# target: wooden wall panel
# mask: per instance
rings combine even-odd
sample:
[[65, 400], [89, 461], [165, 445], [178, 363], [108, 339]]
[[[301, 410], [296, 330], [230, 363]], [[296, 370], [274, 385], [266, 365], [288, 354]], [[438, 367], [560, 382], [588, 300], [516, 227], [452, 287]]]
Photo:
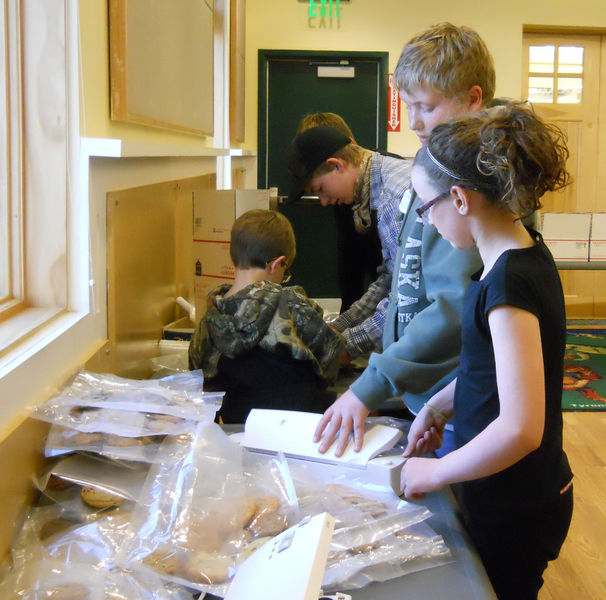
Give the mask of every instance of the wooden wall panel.
[[175, 297], [183, 296], [193, 301], [192, 238], [192, 190], [197, 189], [214, 189], [216, 176], [212, 174], [182, 180], [165, 182], [112, 192], [107, 194], [108, 302], [108, 334], [111, 371], [126, 377], [148, 377], [150, 373], [150, 358], [158, 355], [158, 342], [162, 336], [162, 327], [174, 320], [178, 314]]

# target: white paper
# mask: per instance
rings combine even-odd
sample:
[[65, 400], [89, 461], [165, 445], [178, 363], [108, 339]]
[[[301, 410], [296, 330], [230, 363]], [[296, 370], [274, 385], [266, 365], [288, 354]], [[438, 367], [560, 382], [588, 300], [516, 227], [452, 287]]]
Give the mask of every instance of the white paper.
[[321, 513], [292, 527], [270, 540], [258, 550], [239, 567], [224, 600], [317, 600], [320, 592], [335, 521], [333, 517], [327, 513]]
[[253, 409], [246, 420], [244, 438], [241, 444], [248, 448], [272, 452], [283, 452], [285, 455], [325, 462], [338, 463], [346, 463], [352, 465], [366, 466], [368, 461], [382, 452], [393, 447], [402, 436], [402, 432], [398, 429], [381, 425], [374, 425], [365, 432], [363, 446], [360, 452], [354, 452], [353, 439], [351, 435], [343, 455], [339, 458], [334, 455], [336, 441], [324, 455], [318, 451], [320, 443], [313, 443], [313, 434], [322, 415], [315, 413], [261, 409]]

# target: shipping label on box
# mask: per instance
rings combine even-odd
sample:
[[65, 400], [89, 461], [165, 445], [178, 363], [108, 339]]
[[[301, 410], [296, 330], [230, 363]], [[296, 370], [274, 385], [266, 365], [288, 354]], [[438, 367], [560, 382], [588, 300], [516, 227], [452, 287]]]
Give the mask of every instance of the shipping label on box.
[[606, 260], [606, 213], [594, 213], [592, 217], [592, 223], [590, 243], [590, 261], [602, 261]]
[[591, 225], [591, 213], [544, 213], [542, 221], [542, 235], [555, 260], [585, 262], [589, 260], [589, 241]]
[[194, 249], [193, 255], [194, 267], [194, 276], [206, 276], [233, 279], [235, 276], [235, 269], [230, 256], [230, 244], [226, 242], [193, 241]]

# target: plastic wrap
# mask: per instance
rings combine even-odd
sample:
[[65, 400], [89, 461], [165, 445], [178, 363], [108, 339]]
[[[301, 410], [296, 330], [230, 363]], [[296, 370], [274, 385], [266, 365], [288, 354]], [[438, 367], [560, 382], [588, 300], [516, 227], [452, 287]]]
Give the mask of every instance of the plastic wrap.
[[[86, 433], [56, 425], [52, 425], [48, 433], [44, 452], [46, 457], [54, 457], [74, 452], [85, 452], [97, 454], [116, 460], [151, 463], [155, 462], [157, 453], [165, 437], [161, 436], [122, 437], [110, 433], [94, 432]], [[185, 437], [188, 434], [180, 434]]]
[[[68, 386], [44, 404], [35, 408], [32, 417], [71, 427], [82, 427], [88, 430], [90, 420], [95, 417], [98, 422], [99, 418], [92, 410], [82, 410], [99, 408], [140, 413], [151, 416], [151, 420], [162, 421], [161, 416], [171, 416], [186, 420], [205, 421], [212, 421], [222, 402], [223, 392], [202, 392], [203, 378], [200, 370], [170, 376], [156, 380], [141, 380], [127, 379], [107, 374], [100, 375], [85, 371], [81, 371]], [[107, 413], [113, 418], [106, 428], [98, 430], [121, 435], [134, 435], [117, 431], [114, 413]], [[149, 418], [145, 417], [143, 425], [150, 427]]]
[[83, 525], [74, 525], [47, 536], [41, 534], [52, 519], [69, 516], [91, 519], [79, 513], [76, 506], [55, 506], [32, 510], [13, 550], [13, 565], [6, 575], [0, 587], [0, 597], [28, 600], [68, 599], [96, 600], [192, 600], [192, 593], [180, 586], [166, 586], [156, 574], [136, 568], [126, 569], [116, 566], [113, 560], [126, 537], [129, 512], [114, 510], [110, 514], [96, 515], [98, 519]]
[[397, 497], [394, 493], [383, 488], [377, 489], [365, 481], [364, 475], [355, 469], [342, 470], [337, 468], [332, 476], [327, 476], [323, 470], [319, 476], [311, 463], [297, 462], [291, 464], [291, 471], [299, 500], [301, 515], [314, 514], [323, 511], [329, 512], [336, 520], [322, 588], [326, 590], [343, 590], [358, 588], [373, 581], [382, 581], [400, 576], [410, 572], [448, 563], [453, 559], [441, 536], [437, 535], [424, 521], [432, 514], [426, 507], [418, 503], [410, 503]]
[[132, 522], [132, 536], [121, 552], [120, 565], [143, 564], [166, 580], [187, 585], [199, 590], [223, 596], [238, 564], [265, 542], [299, 520], [296, 496], [284, 459], [251, 454], [229, 439], [218, 425], [203, 422], [198, 427], [189, 452], [184, 456], [180, 444], [169, 437], [160, 450], [163, 459], [153, 466], [141, 494]]

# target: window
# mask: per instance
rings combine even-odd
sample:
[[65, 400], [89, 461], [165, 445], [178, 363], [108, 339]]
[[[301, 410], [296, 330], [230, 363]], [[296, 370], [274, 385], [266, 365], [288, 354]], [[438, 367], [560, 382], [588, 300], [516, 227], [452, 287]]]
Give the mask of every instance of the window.
[[2, 0], [1, 23], [4, 33], [0, 57], [2, 74], [0, 109], [2, 117], [0, 121], [0, 230], [0, 358], [29, 334], [69, 307], [68, 253], [69, 187], [78, 169], [68, 168], [71, 159], [68, 91], [69, 81], [67, 30], [68, 14], [66, 0]]
[[578, 104], [582, 103], [583, 89], [584, 62], [584, 48], [580, 46], [546, 44], [544, 45], [529, 45], [528, 66], [528, 99], [535, 103]]
[[4, 0], [0, 14], [0, 23], [5, 34], [0, 49], [0, 70], [2, 75], [0, 85], [0, 140], [1, 145], [0, 156], [0, 315], [9, 313], [9, 308], [14, 307], [15, 293], [19, 296], [19, 274], [14, 272], [12, 262], [14, 242], [11, 225], [15, 223], [18, 229], [19, 222], [18, 204], [13, 197], [13, 192], [19, 183], [12, 178], [12, 162], [20, 155], [19, 140], [20, 136], [18, 102], [19, 97], [18, 89], [11, 85], [11, 81], [20, 81], [20, 65], [18, 49], [20, 45], [17, 15], [14, 10], [15, 5]]

